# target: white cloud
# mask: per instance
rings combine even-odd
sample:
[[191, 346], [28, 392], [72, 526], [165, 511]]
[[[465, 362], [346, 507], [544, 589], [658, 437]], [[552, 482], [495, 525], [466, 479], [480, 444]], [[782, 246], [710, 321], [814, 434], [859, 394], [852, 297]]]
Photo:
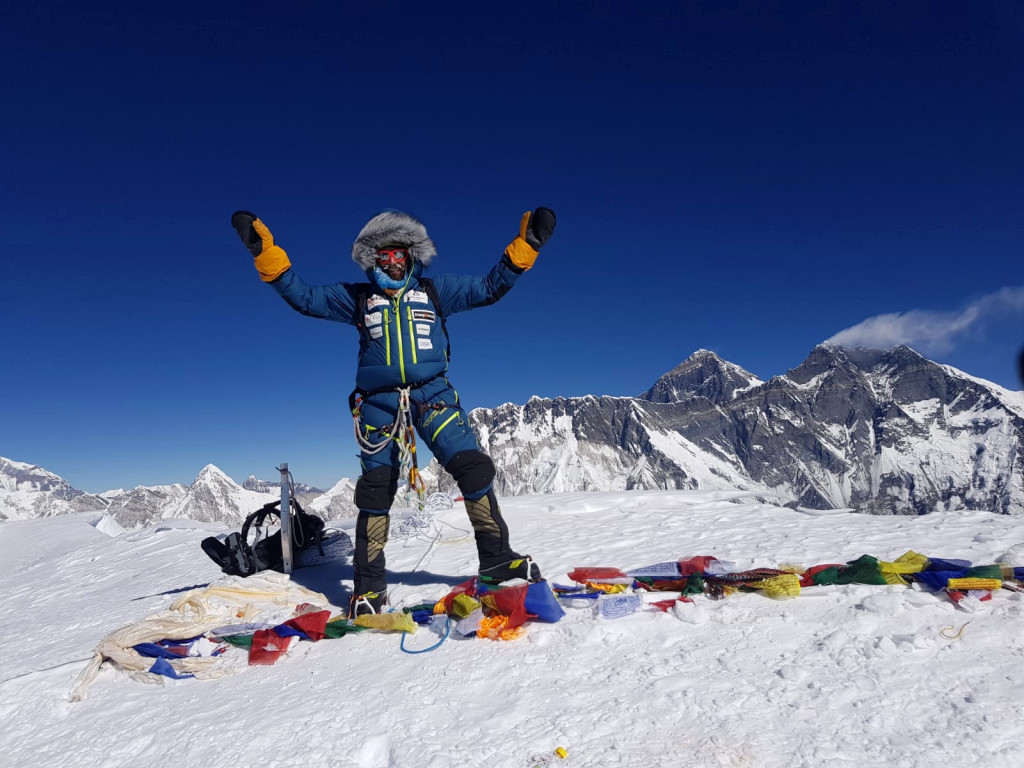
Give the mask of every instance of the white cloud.
[[924, 354], [935, 354], [948, 351], [971, 330], [977, 329], [998, 313], [1024, 313], [1024, 286], [1002, 288], [975, 301], [959, 311], [946, 311], [914, 310], [880, 315], [869, 318], [832, 336], [826, 343], [852, 347], [889, 348], [903, 343]]

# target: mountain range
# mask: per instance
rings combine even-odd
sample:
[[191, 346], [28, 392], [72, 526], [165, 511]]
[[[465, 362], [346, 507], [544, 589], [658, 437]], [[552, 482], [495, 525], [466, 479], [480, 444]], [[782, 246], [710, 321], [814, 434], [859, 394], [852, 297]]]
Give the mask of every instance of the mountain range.
[[[818, 345], [799, 366], [766, 382], [707, 350], [699, 350], [636, 397], [589, 396], [551, 399], [533, 397], [526, 403], [474, 409], [469, 416], [483, 449], [496, 461], [498, 494], [507, 496], [556, 492], [672, 489], [739, 490], [789, 506], [814, 509], [848, 509], [877, 514], [923, 514], [936, 510], [977, 509], [1012, 515], [1024, 514], [1024, 392], [1013, 392], [925, 358], [904, 346], [882, 351]], [[71, 487], [64, 479], [37, 466], [0, 458], [0, 520], [102, 510], [125, 528], [136, 528], [158, 519], [178, 517], [239, 524], [249, 512], [280, 497], [280, 484], [250, 477], [240, 485], [212, 464], [205, 467], [190, 486], [175, 484], [89, 494]], [[353, 485], [346, 477], [327, 492], [296, 484], [296, 494], [305, 507], [330, 520], [354, 516]], [[433, 462], [422, 472], [430, 490], [455, 491], [450, 477]]]
[[[241, 486], [213, 464], [205, 466], [190, 485], [177, 484], [153, 486], [139, 486], [130, 490], [119, 489], [98, 494], [90, 494], [73, 488], [59, 476], [40, 467], [0, 457], [0, 520], [36, 518], [76, 512], [101, 511], [124, 529], [139, 528], [161, 519], [181, 518], [240, 526], [247, 515], [269, 502], [280, 501], [280, 483], [260, 480], [251, 475]], [[355, 486], [347, 479], [343, 479], [327, 492], [299, 483], [294, 485], [295, 496], [305, 508], [316, 512], [326, 519], [352, 517], [357, 513], [352, 501]]]
[[527, 404], [473, 410], [471, 417], [483, 448], [499, 466], [498, 493], [508, 495], [584, 490], [655, 489], [745, 489], [790, 506], [817, 509], [847, 508], [874, 514], [923, 514], [937, 509], [979, 509], [1015, 515], [1024, 513], [1024, 392], [1013, 392], [925, 358], [904, 345], [883, 351], [818, 345], [801, 365], [766, 382], [711, 352], [700, 349], [637, 397], [532, 398]]

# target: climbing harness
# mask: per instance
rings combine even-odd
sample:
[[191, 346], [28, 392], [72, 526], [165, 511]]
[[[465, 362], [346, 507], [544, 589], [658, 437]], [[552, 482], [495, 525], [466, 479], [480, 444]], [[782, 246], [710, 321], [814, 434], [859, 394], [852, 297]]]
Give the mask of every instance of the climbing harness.
[[[400, 459], [399, 466], [399, 475], [406, 478], [407, 496], [411, 498], [415, 493], [415, 503], [419, 510], [424, 509], [426, 487], [418, 468], [415, 433], [412, 415], [410, 394], [412, 386], [394, 389], [389, 388], [367, 392], [357, 388], [350, 396], [350, 406], [353, 416], [354, 431], [358, 445], [367, 454], [374, 455], [382, 451], [393, 442], [398, 450]], [[382, 427], [378, 429], [385, 437], [380, 443], [373, 443], [360, 432], [360, 424], [362, 405], [366, 397], [374, 394], [396, 390], [399, 396], [399, 401], [395, 420], [390, 427]]]

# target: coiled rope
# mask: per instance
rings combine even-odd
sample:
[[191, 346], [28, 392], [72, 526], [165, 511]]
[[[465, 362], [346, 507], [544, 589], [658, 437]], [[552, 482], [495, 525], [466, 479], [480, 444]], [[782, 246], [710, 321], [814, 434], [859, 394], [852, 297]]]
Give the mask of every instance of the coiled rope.
[[399, 474], [406, 478], [406, 493], [410, 498], [415, 493], [415, 503], [421, 511], [424, 507], [425, 485], [418, 468], [416, 453], [415, 431], [411, 411], [411, 387], [397, 388], [399, 400], [395, 421], [389, 428], [378, 429], [384, 436], [384, 440], [378, 443], [372, 442], [360, 432], [360, 425], [362, 398], [357, 399], [352, 411], [354, 430], [358, 446], [367, 454], [374, 455], [382, 451], [394, 441], [399, 453]]

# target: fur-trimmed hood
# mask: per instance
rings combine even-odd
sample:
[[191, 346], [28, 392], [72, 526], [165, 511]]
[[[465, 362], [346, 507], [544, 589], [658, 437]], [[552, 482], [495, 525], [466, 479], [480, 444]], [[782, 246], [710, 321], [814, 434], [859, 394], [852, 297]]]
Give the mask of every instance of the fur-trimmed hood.
[[352, 246], [352, 258], [364, 271], [372, 270], [375, 265], [375, 252], [382, 247], [391, 246], [407, 246], [414, 261], [424, 267], [429, 266], [436, 253], [435, 245], [428, 235], [425, 226], [417, 218], [400, 211], [390, 210], [375, 215], [362, 229]]

